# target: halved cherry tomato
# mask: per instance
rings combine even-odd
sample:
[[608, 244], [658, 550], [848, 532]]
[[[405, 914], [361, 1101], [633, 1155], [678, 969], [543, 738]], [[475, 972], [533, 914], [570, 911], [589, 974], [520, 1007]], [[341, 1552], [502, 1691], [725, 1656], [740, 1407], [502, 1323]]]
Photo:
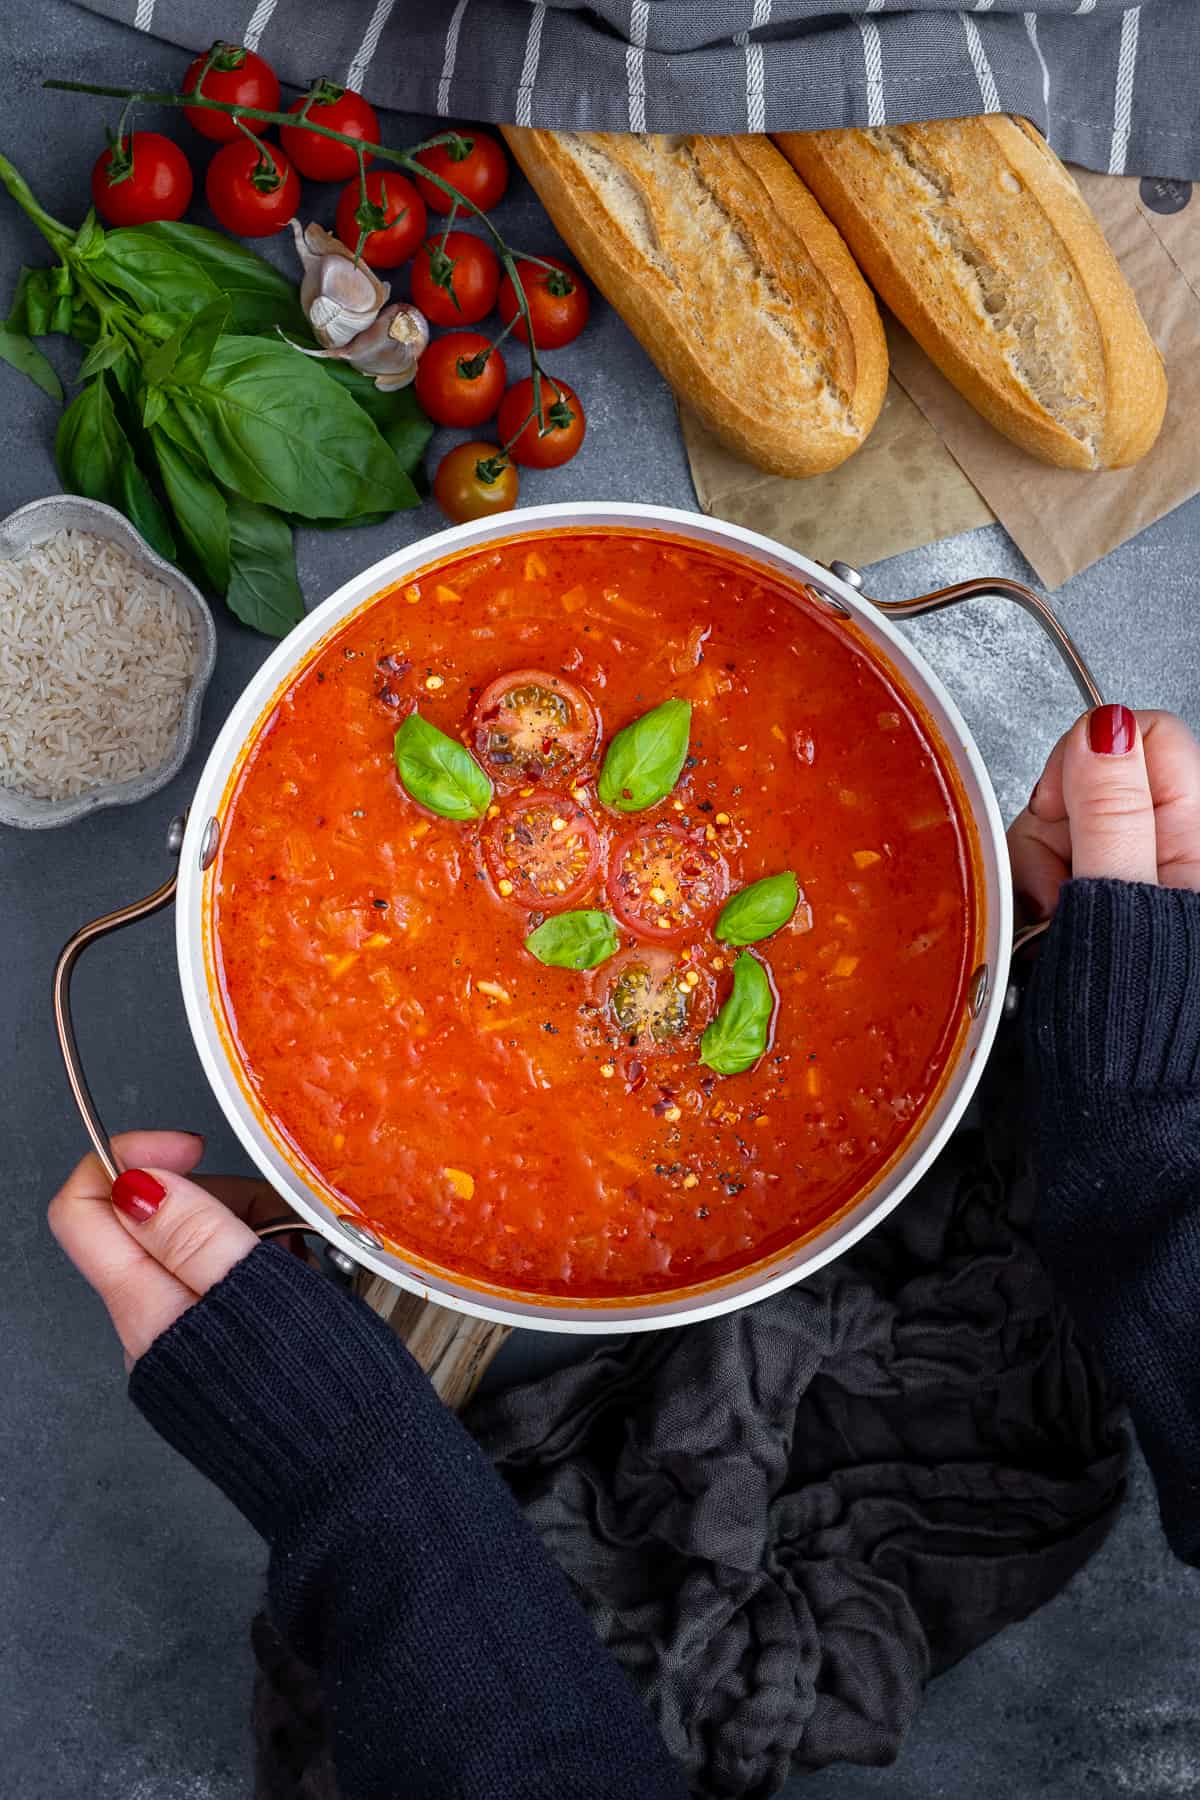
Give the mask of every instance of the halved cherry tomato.
[[[171, 140], [157, 133], [138, 131], [123, 139], [116, 153], [111, 146], [101, 154], [93, 168], [90, 185], [97, 213], [107, 222], [117, 227], [182, 218], [193, 193], [193, 176], [185, 153]], [[132, 169], [122, 174], [132, 156]]]
[[471, 716], [476, 754], [490, 776], [499, 783], [543, 783], [557, 786], [578, 774], [595, 749], [599, 733], [599, 718], [591, 701], [580, 687], [554, 672], [524, 668], [498, 677], [481, 692]]
[[521, 908], [550, 912], [570, 907], [581, 899], [595, 883], [600, 855], [600, 843], [596, 825], [578, 805], [558, 795], [542, 793], [511, 799], [496, 817], [485, 824], [483, 834], [484, 857], [498, 896]]
[[434, 495], [445, 516], [455, 523], [502, 513], [516, 506], [519, 489], [519, 477], [515, 466], [501, 455], [498, 445], [481, 441], [474, 441], [454, 447], [441, 461], [434, 480]]
[[528, 377], [516, 383], [509, 389], [500, 405], [497, 426], [499, 436], [516, 463], [535, 468], [550, 468], [560, 466], [571, 459], [581, 446], [586, 430], [585, 414], [575, 392], [566, 384], [544, 375], [542, 381], [544, 428], [540, 430], [536, 418], [531, 416], [533, 405], [533, 382]]
[[[438, 237], [421, 246], [414, 261], [411, 276], [411, 298], [431, 323], [446, 326], [474, 324], [493, 310], [499, 281], [499, 261], [494, 251], [479, 238], [462, 231], [452, 231], [443, 239]], [[452, 285], [448, 288], [434, 280], [434, 269], [443, 270]]]
[[715, 846], [681, 827], [665, 823], [647, 823], [629, 833], [615, 844], [609, 862], [607, 884], [613, 910], [626, 927], [652, 940], [668, 941], [707, 927], [728, 892], [729, 876], [725, 858]]
[[[280, 101], [280, 83], [271, 66], [254, 52], [236, 44], [222, 43], [215, 47], [216, 54], [201, 86], [196, 88], [209, 53], [198, 56], [190, 65], [184, 77], [182, 89], [184, 93], [196, 91], [205, 99], [277, 112]], [[186, 107], [184, 113], [189, 122], [200, 134], [213, 141], [232, 142], [243, 135], [231, 114], [198, 107]], [[246, 129], [260, 135], [269, 129], [269, 122], [246, 118], [243, 122]]]
[[625, 951], [605, 967], [607, 1021], [624, 1044], [639, 1058], [679, 1050], [696, 1037], [712, 1013], [715, 983], [704, 966], [661, 948], [639, 946]]
[[482, 333], [454, 332], [434, 340], [421, 355], [415, 380], [415, 393], [426, 413], [436, 424], [467, 429], [481, 424], [495, 415], [504, 387], [506, 372], [503, 356]]
[[263, 237], [277, 232], [294, 217], [299, 207], [301, 190], [299, 178], [281, 149], [240, 139], [219, 149], [208, 166], [205, 191], [208, 204], [225, 230], [242, 237]]
[[[362, 259], [373, 268], [389, 268], [397, 266], [412, 256], [426, 235], [427, 216], [425, 206], [414, 184], [401, 174], [374, 170], [366, 176], [368, 203], [381, 210], [385, 223], [367, 233], [361, 252]], [[361, 227], [356, 218], [361, 199], [359, 181], [355, 179], [347, 184], [339, 198], [335, 219], [335, 234], [352, 250], [357, 249]]]
[[[301, 176], [320, 181], [347, 180], [358, 174], [358, 154], [354, 148], [298, 127], [281, 127], [282, 146]], [[376, 113], [368, 101], [356, 91], [323, 81], [318, 88], [320, 97], [310, 105], [305, 116], [313, 123], [365, 142], [380, 142], [380, 127]], [[290, 113], [299, 113], [307, 102], [303, 96], [288, 109]], [[368, 165], [372, 159], [367, 154], [364, 159]]]
[[[558, 258], [547, 257], [540, 260], [553, 266], [547, 270], [541, 263], [518, 259], [517, 270], [532, 317], [536, 346], [542, 350], [557, 349], [569, 344], [581, 333], [589, 317], [590, 303], [587, 289], [580, 274]], [[522, 342], [528, 343], [528, 329], [520, 311], [514, 285], [510, 276], [505, 275], [499, 290], [499, 310], [505, 326], [513, 325], [514, 334]]]
[[[418, 159], [432, 172], [451, 184], [469, 201], [485, 212], [497, 203], [507, 189], [509, 174], [507, 159], [499, 143], [483, 131], [473, 130], [461, 136], [472, 146], [464, 158], [456, 161], [449, 146], [439, 145], [422, 152]], [[440, 214], [449, 213], [454, 199], [434, 182], [418, 177], [418, 185], [428, 208]]]

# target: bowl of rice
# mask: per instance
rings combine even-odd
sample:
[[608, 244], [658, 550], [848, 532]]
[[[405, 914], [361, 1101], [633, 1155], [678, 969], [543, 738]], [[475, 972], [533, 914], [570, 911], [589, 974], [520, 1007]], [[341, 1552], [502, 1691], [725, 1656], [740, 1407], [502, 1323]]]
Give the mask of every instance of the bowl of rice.
[[215, 663], [216, 633], [210, 612], [197, 587], [150, 548], [130, 523], [112, 507], [77, 496], [55, 495], [27, 504], [0, 523], [0, 824], [36, 829], [66, 824], [100, 808], [140, 801], [176, 776], [195, 740], [203, 697]]

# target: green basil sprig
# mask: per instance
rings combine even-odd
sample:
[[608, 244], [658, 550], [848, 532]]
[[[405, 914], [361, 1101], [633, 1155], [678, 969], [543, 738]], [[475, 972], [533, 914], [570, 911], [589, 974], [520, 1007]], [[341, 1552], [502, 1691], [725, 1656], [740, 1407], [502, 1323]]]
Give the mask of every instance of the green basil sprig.
[[580, 970], [594, 968], [612, 956], [618, 948], [618, 935], [615, 921], [606, 911], [585, 909], [565, 912], [548, 918], [525, 938], [525, 946], [543, 965]]
[[413, 799], [437, 815], [462, 822], [483, 816], [492, 798], [492, 786], [485, 772], [462, 744], [449, 737], [414, 711], [405, 719], [395, 735], [394, 750], [395, 763], [403, 786]]
[[752, 1067], [767, 1049], [775, 1006], [775, 996], [763, 965], [747, 952], [743, 952], [735, 961], [732, 992], [706, 1029], [701, 1040], [700, 1061], [721, 1075], [739, 1074]]
[[733, 946], [742, 946], [763, 940], [787, 924], [795, 910], [799, 896], [798, 880], [792, 871], [783, 871], [760, 879], [729, 897], [720, 913], [714, 929], [717, 939]]
[[615, 735], [606, 752], [597, 790], [602, 803], [621, 812], [641, 812], [666, 797], [677, 782], [689, 749], [691, 703], [674, 697], [640, 717]]

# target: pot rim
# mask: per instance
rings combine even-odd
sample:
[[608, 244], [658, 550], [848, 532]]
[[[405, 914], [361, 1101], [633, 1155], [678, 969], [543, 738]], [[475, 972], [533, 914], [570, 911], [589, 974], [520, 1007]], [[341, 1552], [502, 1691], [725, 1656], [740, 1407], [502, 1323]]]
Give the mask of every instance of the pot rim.
[[[821, 564], [744, 527], [680, 509], [628, 502], [557, 502], [455, 526], [393, 551], [340, 585], [273, 651], [236, 699], [199, 776], [182, 844], [176, 909], [176, 948], [186, 1016], [202, 1067], [226, 1118], [252, 1161], [291, 1208], [327, 1240], [376, 1275], [451, 1310], [506, 1326], [588, 1335], [657, 1329], [721, 1316], [811, 1276], [860, 1240], [896, 1208], [941, 1152], [974, 1094], [1002, 1016], [1013, 926], [1011, 882], [1003, 823], [985, 764], [953, 699], [919, 652], [874, 604]], [[204, 940], [205, 841], [210, 822], [218, 814], [228, 780], [269, 701], [333, 629], [380, 591], [453, 553], [546, 530], [592, 526], [664, 532], [732, 551], [817, 589], [855, 619], [878, 654], [891, 659], [931, 715], [942, 745], [969, 792], [969, 808], [979, 842], [979, 895], [988, 989], [947, 1065], [941, 1087], [905, 1146], [857, 1200], [798, 1247], [709, 1287], [630, 1301], [579, 1300], [556, 1303], [482, 1288], [406, 1264], [402, 1255], [372, 1245], [305, 1184], [304, 1177], [254, 1115], [232, 1062], [209, 990]]]

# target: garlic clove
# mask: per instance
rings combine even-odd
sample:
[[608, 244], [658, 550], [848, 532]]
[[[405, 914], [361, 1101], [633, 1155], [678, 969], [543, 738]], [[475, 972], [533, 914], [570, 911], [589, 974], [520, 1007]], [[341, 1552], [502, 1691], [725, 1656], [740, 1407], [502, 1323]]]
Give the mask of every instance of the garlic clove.
[[312, 357], [345, 361], [372, 378], [380, 391], [392, 391], [409, 385], [415, 377], [417, 364], [429, 341], [429, 323], [417, 307], [401, 302], [394, 302], [383, 308], [373, 322], [347, 344], [315, 350], [292, 344], [295, 348]]
[[333, 351], [348, 344], [373, 323], [390, 295], [390, 287], [362, 262], [356, 263], [352, 250], [318, 224], [312, 223], [303, 228], [293, 219], [293, 235], [304, 272], [300, 292], [300, 301], [319, 344]]

